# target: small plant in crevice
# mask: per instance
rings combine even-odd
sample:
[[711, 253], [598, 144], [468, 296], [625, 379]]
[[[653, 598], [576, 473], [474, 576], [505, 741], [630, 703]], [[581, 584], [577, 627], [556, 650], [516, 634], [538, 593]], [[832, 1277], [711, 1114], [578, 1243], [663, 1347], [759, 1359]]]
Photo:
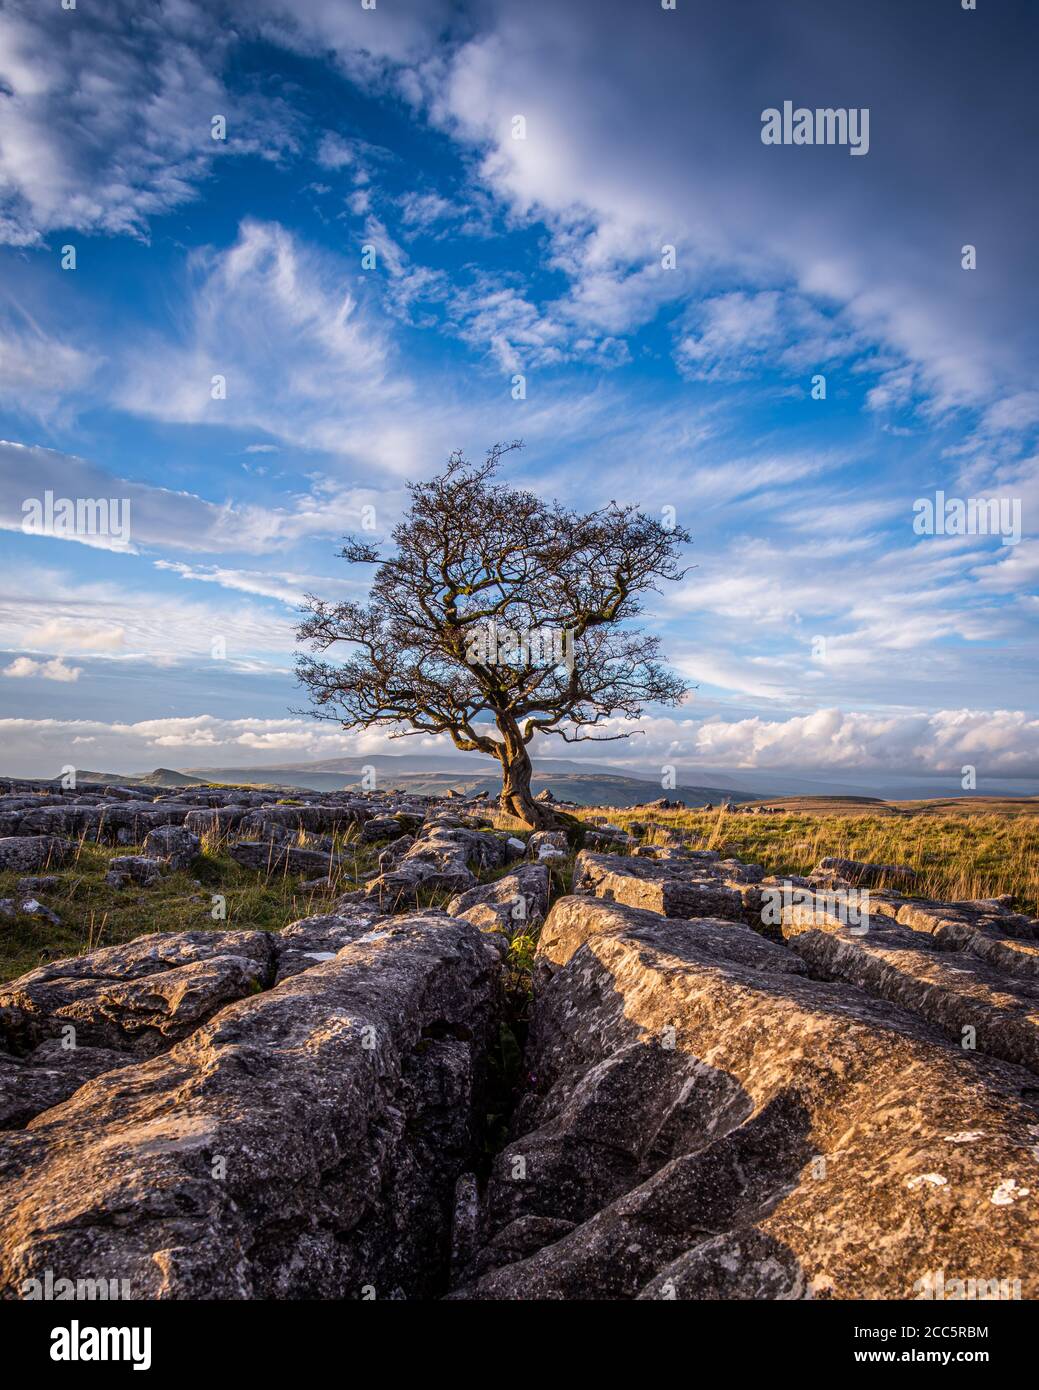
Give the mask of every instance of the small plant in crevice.
[[488, 1099], [485, 1135], [485, 1156], [487, 1167], [506, 1141], [511, 1118], [526, 1083], [523, 1067], [532, 995], [532, 976], [537, 943], [536, 932], [518, 932], [509, 939], [504, 962], [502, 1012], [497, 1034], [488, 1053]]

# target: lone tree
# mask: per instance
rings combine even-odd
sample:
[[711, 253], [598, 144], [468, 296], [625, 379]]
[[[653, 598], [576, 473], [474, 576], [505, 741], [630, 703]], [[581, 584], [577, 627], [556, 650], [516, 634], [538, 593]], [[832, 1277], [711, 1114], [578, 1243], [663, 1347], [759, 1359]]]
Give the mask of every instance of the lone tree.
[[611, 505], [584, 515], [494, 481], [503, 455], [522, 445], [495, 446], [479, 466], [455, 452], [441, 476], [410, 485], [411, 507], [393, 532], [394, 552], [384, 558], [373, 545], [350, 540], [340, 553], [348, 562], [377, 565], [367, 603], [329, 603], [308, 594], [297, 636], [321, 654], [341, 643], [351, 648], [341, 665], [310, 655], [298, 659], [298, 676], [321, 716], [353, 729], [387, 726], [393, 738], [413, 734], [448, 734], [458, 749], [491, 755], [502, 764], [501, 812], [535, 829], [559, 824], [550, 807], [533, 799], [528, 746], [536, 734], [557, 735], [566, 742], [622, 739], [630, 734], [596, 732], [612, 716], [638, 717], [645, 702], [678, 704], [689, 687], [658, 661], [659, 639], [624, 626], [641, 612], [640, 595], [657, 588], [657, 581], [681, 579], [677, 550], [690, 536], [629, 506]]

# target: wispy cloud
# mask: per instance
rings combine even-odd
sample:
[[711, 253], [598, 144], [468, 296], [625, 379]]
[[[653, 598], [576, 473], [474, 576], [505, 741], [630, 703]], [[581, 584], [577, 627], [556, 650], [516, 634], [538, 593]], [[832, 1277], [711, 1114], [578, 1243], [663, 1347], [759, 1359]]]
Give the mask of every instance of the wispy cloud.
[[178, 574], [182, 579], [218, 585], [223, 588], [276, 599], [294, 608], [301, 607], [305, 594], [316, 592], [326, 597], [352, 589], [361, 598], [366, 587], [361, 579], [351, 582], [324, 576], [274, 572], [233, 570], [218, 566], [204, 567], [194, 566], [183, 562], [159, 560], [155, 562], [158, 568]]
[[89, 383], [100, 365], [97, 356], [88, 348], [80, 347], [45, 329], [22, 307], [12, 303], [0, 315], [0, 407], [20, 416], [28, 416], [40, 421], [50, 422], [71, 412], [71, 403]]
[[[0, 110], [5, 134], [0, 150], [0, 240], [32, 246], [57, 227], [145, 236], [151, 219], [193, 199], [216, 160], [229, 154], [275, 156], [296, 147], [292, 115], [282, 104], [230, 93], [219, 73], [235, 35], [208, 7], [187, 1], [145, 13], [130, 0], [113, 0], [101, 7], [38, 6], [31, 0], [10, 0], [0, 15]], [[227, 139], [214, 139], [212, 120], [221, 115], [227, 123]]]
[[115, 551], [131, 551], [143, 547], [212, 553], [266, 553], [312, 537], [332, 538], [360, 526], [363, 506], [383, 506], [384, 499], [400, 497], [371, 489], [344, 487], [322, 477], [311, 479], [309, 491], [296, 494], [283, 506], [266, 507], [243, 501], [212, 502], [189, 492], [180, 492], [113, 475], [90, 461], [45, 448], [0, 441], [0, 530], [23, 531], [28, 499], [41, 499], [48, 490], [57, 498], [105, 498], [129, 503], [129, 546], [117, 537], [56, 530], [45, 542], [68, 540]]
[[[0, 594], [0, 650], [50, 656], [56, 653], [105, 662], [143, 661], [161, 668], [181, 662], [211, 661], [214, 673], [219, 673], [223, 659], [229, 663], [248, 662], [258, 657], [284, 662], [294, 646], [294, 630], [290, 617], [243, 599], [220, 601], [215, 593], [210, 603], [153, 591], [143, 603], [128, 585], [99, 580], [83, 581], [65, 573], [25, 565], [20, 571], [24, 592]], [[223, 639], [218, 660], [214, 658], [214, 640]]]

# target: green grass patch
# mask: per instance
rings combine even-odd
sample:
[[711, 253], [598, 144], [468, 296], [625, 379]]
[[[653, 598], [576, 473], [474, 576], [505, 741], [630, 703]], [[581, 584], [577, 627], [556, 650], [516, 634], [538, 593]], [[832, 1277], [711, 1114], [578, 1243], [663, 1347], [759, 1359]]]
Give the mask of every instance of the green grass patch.
[[[337, 895], [357, 887], [362, 876], [377, 866], [377, 847], [339, 842], [345, 857], [330, 892], [302, 892], [299, 876], [276, 872], [264, 875], [241, 867], [210, 840], [188, 870], [165, 874], [149, 887], [131, 884], [119, 889], [104, 882], [112, 858], [141, 851], [130, 847], [113, 848], [85, 842], [80, 845], [75, 862], [56, 872], [59, 884], [35, 895], [61, 919], [60, 927], [29, 913], [0, 918], [0, 979], [12, 979], [48, 961], [76, 955], [155, 932], [228, 929], [277, 931], [295, 919], [325, 911]], [[26, 874], [0, 873], [0, 898], [17, 898], [16, 884]]]

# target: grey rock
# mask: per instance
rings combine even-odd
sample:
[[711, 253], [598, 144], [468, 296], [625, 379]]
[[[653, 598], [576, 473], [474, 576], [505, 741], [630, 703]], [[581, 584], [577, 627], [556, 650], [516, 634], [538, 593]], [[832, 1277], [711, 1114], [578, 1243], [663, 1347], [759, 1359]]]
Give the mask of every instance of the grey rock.
[[997, 938], [976, 931], [967, 945], [967, 951], [987, 962], [998, 970], [1007, 974], [1020, 976], [1030, 980], [1039, 981], [1039, 944], [1012, 938]]
[[172, 872], [189, 868], [200, 852], [200, 842], [198, 836], [183, 826], [162, 826], [149, 832], [144, 843], [144, 855], [163, 860]]
[[245, 816], [241, 824], [241, 833], [248, 837], [266, 838], [266, 828], [276, 823], [293, 832], [302, 830], [318, 833], [331, 833], [348, 828], [368, 818], [372, 812], [361, 802], [352, 802], [345, 804], [328, 803], [291, 805], [268, 805]]
[[820, 862], [812, 874], [819, 876], [836, 876], [858, 886], [866, 886], [883, 881], [891, 883], [912, 884], [917, 877], [916, 871], [906, 865], [896, 865], [854, 860], [836, 857], [825, 857]]
[[60, 875], [27, 876], [17, 881], [17, 890], [20, 894], [31, 895], [53, 891], [59, 887], [61, 883]]
[[39, 917], [52, 925], [57, 926], [61, 924], [61, 920], [58, 914], [35, 898], [27, 897], [18, 903], [18, 910], [26, 915]]
[[536, 861], [547, 851], [558, 851], [561, 858], [565, 857], [568, 852], [568, 843], [566, 833], [562, 831], [536, 831], [529, 836], [526, 843], [526, 852], [529, 859]]
[[[537, 958], [538, 981], [542, 987], [547, 984], [556, 968], [567, 962], [581, 945], [600, 936], [619, 934], [637, 941], [641, 932], [648, 932], [651, 940], [660, 924], [660, 916], [652, 911], [624, 906], [609, 901], [574, 895], [558, 899], [553, 906], [539, 938]], [[669, 918], [682, 930], [682, 940], [714, 957], [749, 968], [801, 975], [807, 974], [804, 962], [787, 947], [767, 941], [750, 928], [725, 919], [698, 918], [686, 920]]]
[[365, 821], [361, 831], [361, 840], [365, 843], [371, 843], [380, 840], [398, 840], [403, 836], [420, 828], [422, 817], [405, 813], [393, 813], [395, 814], [376, 815]]
[[951, 903], [920, 900], [902, 903], [895, 917], [900, 924], [934, 937], [944, 949], [962, 950], [979, 931], [994, 937], [1011, 937], [1027, 941], [1039, 939], [1039, 922], [1025, 915], [1013, 912], [1004, 904], [992, 901]]
[[599, 829], [586, 832], [584, 840], [584, 847], [591, 849], [613, 849], [634, 847], [636, 843], [634, 837], [612, 829]]
[[405, 834], [400, 836], [379, 853], [378, 860], [379, 868], [384, 871], [396, 865], [416, 841], [412, 835]]
[[343, 906], [328, 914], [321, 914], [297, 920], [272, 937], [277, 959], [275, 982], [288, 978], [335, 956], [344, 946], [376, 929], [378, 924], [391, 919], [370, 909]]
[[249, 842], [242, 841], [232, 845], [229, 850], [230, 856], [243, 867], [265, 874], [283, 873], [330, 877], [334, 876], [338, 865], [338, 856], [325, 850], [314, 850], [279, 844], [272, 841]]
[[504, 840], [498, 836], [441, 820], [424, 825], [421, 835], [406, 851], [397, 864], [371, 881], [365, 891], [387, 910], [394, 911], [414, 905], [419, 888], [453, 894], [464, 892], [477, 883], [473, 868], [486, 870], [502, 867], [509, 861], [510, 855]]
[[21, 1133], [0, 1138], [0, 1289], [10, 1294], [49, 1267], [68, 1277], [127, 1278], [133, 1299], [274, 1298], [358, 1299], [369, 1286], [382, 1298], [434, 1297], [446, 1291], [455, 1186], [479, 1153], [483, 1055], [495, 1023], [498, 959], [475, 927], [461, 920], [417, 915], [397, 920], [379, 939], [357, 940], [332, 959], [282, 982], [269, 992], [232, 1004], [163, 1056], [95, 1078], [55, 1111], [39, 1116]]
[[468, 1269], [463, 1272], [470, 1277], [476, 1277], [531, 1256], [574, 1230], [574, 1222], [562, 1218], [539, 1216], [524, 1216], [517, 1218], [496, 1234], [470, 1260]]
[[452, 1277], [458, 1277], [471, 1263], [481, 1242], [482, 1230], [482, 1206], [478, 1182], [474, 1173], [467, 1172], [460, 1175], [455, 1186], [451, 1235], [451, 1251], [450, 1268]]
[[25, 1058], [15, 1057], [0, 1053], [0, 1130], [23, 1128], [35, 1116], [61, 1103], [93, 1077], [127, 1064], [126, 1054], [117, 1051], [88, 1047], [63, 1047], [60, 1041], [53, 1040], [42, 1044]]
[[110, 861], [109, 873], [142, 886], [150, 886], [158, 880], [166, 865], [158, 859], [145, 856], [115, 856]]
[[192, 1030], [224, 1004], [268, 986], [274, 974], [274, 948], [269, 934], [262, 932], [211, 931], [151, 935], [75, 958], [50, 963], [0, 987], [0, 1039], [11, 1051], [26, 1053], [46, 1039], [67, 1037], [70, 1024], [77, 1044], [108, 1049], [132, 1049], [144, 1053], [155, 1053]]
[[847, 980], [874, 995], [899, 1005], [922, 1018], [956, 1042], [1039, 1072], [1039, 980], [1004, 974], [995, 959], [981, 960], [972, 952], [955, 953], [928, 947], [918, 933], [895, 923], [872, 927], [866, 935], [854, 935], [844, 927], [829, 931], [812, 930], [794, 937], [792, 948], [823, 978]]
[[705, 859], [657, 861], [629, 856], [603, 855], [581, 850], [575, 864], [574, 891], [591, 893], [608, 900], [674, 917], [690, 918], [702, 916], [742, 921], [744, 907], [743, 900], [737, 889], [727, 886], [711, 869], [713, 861]]
[[522, 864], [517, 870], [487, 884], [474, 887], [450, 899], [446, 910], [450, 915], [464, 917], [482, 929], [500, 931], [510, 936], [517, 932], [536, 930], [543, 923], [548, 912], [549, 874], [544, 864]]
[[62, 867], [74, 854], [76, 847], [74, 843], [53, 835], [42, 834], [0, 838], [0, 872], [15, 872], [26, 873], [48, 868]]
[[222, 838], [227, 836], [238, 829], [248, 813], [248, 808], [240, 805], [195, 809], [186, 813], [183, 822], [184, 827], [200, 837], [209, 834], [214, 834]]

